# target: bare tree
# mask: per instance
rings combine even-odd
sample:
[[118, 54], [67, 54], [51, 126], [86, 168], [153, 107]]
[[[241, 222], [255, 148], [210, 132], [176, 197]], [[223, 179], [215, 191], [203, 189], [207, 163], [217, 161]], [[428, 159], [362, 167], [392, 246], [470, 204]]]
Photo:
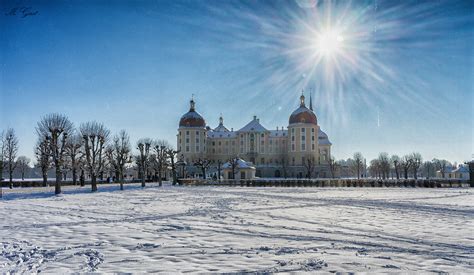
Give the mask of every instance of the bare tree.
[[338, 165], [336, 162], [334, 157], [332, 156], [331, 156], [328, 161], [329, 168], [331, 173], [331, 178], [335, 178], [336, 174], [336, 172]]
[[21, 174], [22, 180], [24, 180], [25, 174], [29, 169], [30, 168], [29, 164], [31, 161], [30, 159], [25, 156], [19, 156], [17, 159], [17, 166]]
[[232, 172], [232, 179], [235, 179], [235, 175], [238, 173], [239, 159], [238, 157], [233, 157], [228, 160], [228, 162]]
[[403, 170], [404, 174], [404, 178], [407, 179], [408, 179], [408, 175], [410, 168], [412, 165], [412, 160], [410, 155], [406, 155], [402, 158], [401, 162], [401, 166]]
[[372, 177], [379, 178], [381, 178], [381, 167], [379, 159], [374, 159], [370, 161], [369, 171]]
[[442, 176], [442, 178], [445, 178], [445, 172], [447, 167], [451, 166], [451, 163], [449, 161], [442, 159], [433, 159], [433, 161], [432, 161], [435, 166], [436, 169], [439, 170]]
[[221, 180], [222, 170], [222, 165], [224, 164], [222, 160], [220, 159], [219, 158], [216, 162], [217, 174], [217, 179], [220, 183]]
[[17, 137], [13, 128], [9, 128], [6, 132], [5, 137], [5, 161], [7, 165], [7, 169], [9, 174], [9, 185], [10, 189], [13, 188], [13, 173], [16, 168], [17, 164], [16, 160], [19, 147], [19, 142]]
[[360, 179], [361, 172], [362, 166], [363, 168], [364, 160], [363, 156], [360, 152], [356, 152], [355, 154], [354, 152], [353, 158], [354, 168], [357, 172], [357, 178]]
[[1, 182], [3, 179], [3, 174], [5, 163], [4, 153], [5, 145], [5, 133], [6, 132], [2, 131], [0, 133], [0, 190], [1, 188]]
[[313, 157], [309, 156], [307, 156], [304, 161], [303, 165], [306, 171], [306, 178], [311, 178], [315, 168], [315, 161]]
[[84, 145], [84, 149], [85, 161], [89, 174], [91, 178], [91, 188], [92, 192], [97, 191], [97, 177], [102, 171], [104, 163], [105, 156], [104, 155], [105, 148], [108, 141], [109, 136], [110, 132], [102, 123], [94, 122], [87, 122], [80, 125], [80, 132], [83, 139]]
[[68, 138], [73, 131], [73, 125], [65, 115], [54, 113], [44, 116], [38, 123], [36, 129], [37, 134], [40, 139], [46, 139], [49, 145], [49, 152], [53, 163], [55, 168], [56, 175], [55, 190], [55, 194], [61, 194], [61, 188], [62, 168], [65, 157], [65, 151]]
[[383, 152], [381, 153], [380, 153], [378, 158], [381, 172], [382, 178], [385, 179], [389, 177], [390, 169], [390, 162], [388, 153], [384, 152]]
[[422, 163], [422, 157], [420, 153], [416, 152], [415, 152], [410, 155], [411, 161], [411, 166], [413, 170], [413, 174], [415, 179], [417, 179], [418, 171]]
[[168, 156], [167, 152], [170, 147], [169, 143], [167, 141], [163, 140], [157, 140], [153, 145], [153, 149], [155, 153], [155, 161], [158, 174], [159, 187], [160, 186], [162, 186], [162, 174], [163, 170], [167, 168], [168, 160]]
[[141, 176], [142, 183], [142, 187], [145, 187], [146, 178], [146, 174], [148, 169], [150, 150], [153, 143], [152, 139], [146, 138], [141, 138], [137, 143], [137, 149], [139, 150], [139, 154], [136, 158], [137, 163]]
[[203, 177], [203, 179], [206, 179], [206, 171], [211, 165], [213, 163], [212, 160], [205, 158], [199, 158], [194, 162], [194, 166], [195, 166], [202, 171]]
[[390, 160], [393, 165], [396, 176], [396, 179], [399, 179], [400, 177], [401, 161], [399, 156], [397, 155], [392, 155], [390, 159]]
[[47, 139], [43, 137], [38, 139], [35, 148], [35, 154], [37, 165], [41, 170], [42, 173], [43, 185], [45, 188], [47, 185], [47, 180], [48, 170], [49, 170], [51, 166], [50, 149], [49, 143]]
[[430, 161], [425, 161], [422, 166], [422, 170], [424, 175], [426, 179], [429, 179], [432, 175], [433, 177], [434, 171], [434, 163]]
[[177, 167], [176, 163], [177, 157], [179, 153], [179, 150], [174, 150], [174, 149], [170, 147], [166, 150], [166, 154], [168, 158], [170, 167], [172, 172], [172, 184], [175, 185], [176, 185], [177, 181]]
[[130, 141], [129, 136], [125, 130], [121, 130], [118, 135], [114, 136], [113, 140], [113, 144], [111, 146], [112, 150], [111, 154], [111, 159], [113, 162], [113, 166], [114, 166], [117, 179], [120, 181], [120, 189], [123, 190], [124, 178], [125, 165], [130, 162], [131, 154], [131, 145]]
[[70, 164], [70, 168], [72, 172], [73, 185], [77, 185], [77, 172], [79, 168], [80, 161], [83, 156], [83, 151], [82, 153], [81, 149], [83, 145], [83, 140], [80, 134], [76, 133], [75, 134], [74, 132], [68, 140], [68, 141], [66, 145], [66, 154], [69, 159]]

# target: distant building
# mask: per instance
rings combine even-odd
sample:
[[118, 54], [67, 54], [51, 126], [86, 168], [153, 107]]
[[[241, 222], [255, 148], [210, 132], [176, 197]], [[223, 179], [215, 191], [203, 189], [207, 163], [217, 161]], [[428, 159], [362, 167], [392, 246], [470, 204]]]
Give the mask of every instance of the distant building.
[[[444, 171], [444, 178], [451, 179], [456, 179], [469, 180], [470, 176], [469, 175], [469, 169], [468, 165], [464, 165], [460, 164], [457, 168], [450, 167], [446, 167]], [[440, 178], [443, 178], [443, 173], [439, 170], [437, 171], [436, 172], [436, 176]]]
[[256, 168], [249, 162], [247, 162], [241, 159], [237, 159], [235, 164], [234, 170], [232, 170], [232, 166], [230, 162], [226, 162], [222, 167], [223, 171], [223, 175], [224, 179], [250, 179], [255, 178]]
[[[179, 158], [186, 163], [186, 171], [189, 176], [195, 176], [200, 172], [192, 164], [199, 158], [211, 159], [216, 163], [226, 163], [229, 159], [239, 157], [255, 166], [257, 177], [305, 177], [309, 171], [308, 167], [312, 166], [311, 177], [326, 177], [330, 175], [328, 164], [331, 154], [331, 143], [326, 133], [321, 130], [312, 107], [311, 98], [309, 108], [305, 106], [305, 96], [301, 94], [299, 107], [290, 115], [287, 129], [277, 127], [275, 130], [270, 130], [261, 125], [258, 117], [254, 116], [252, 120], [243, 127], [236, 131], [228, 129], [224, 124], [223, 116], [220, 117], [218, 126], [214, 128], [207, 126], [204, 118], [197, 112], [194, 99], [190, 100], [190, 110], [180, 118], [177, 139], [177, 147], [180, 152]], [[210, 168], [208, 172], [216, 172]]]

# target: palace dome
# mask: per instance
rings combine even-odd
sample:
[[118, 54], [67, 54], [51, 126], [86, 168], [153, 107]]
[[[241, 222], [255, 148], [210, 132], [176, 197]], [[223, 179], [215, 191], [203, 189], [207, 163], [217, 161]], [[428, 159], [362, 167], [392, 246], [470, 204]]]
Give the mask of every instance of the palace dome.
[[317, 124], [317, 120], [316, 116], [312, 110], [307, 108], [304, 101], [305, 98], [303, 94], [300, 98], [301, 104], [300, 102], [300, 107], [293, 112], [290, 116], [289, 120], [289, 124], [304, 123], [306, 123]]
[[179, 124], [180, 127], [205, 127], [205, 121], [203, 117], [197, 112], [195, 110], [195, 103], [193, 99], [190, 102], [190, 110], [185, 114], [181, 117]]

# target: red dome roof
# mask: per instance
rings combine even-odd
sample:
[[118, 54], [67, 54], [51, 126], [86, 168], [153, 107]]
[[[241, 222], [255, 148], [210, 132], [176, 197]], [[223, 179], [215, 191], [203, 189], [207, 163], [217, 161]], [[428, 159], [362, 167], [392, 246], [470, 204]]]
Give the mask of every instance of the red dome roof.
[[312, 111], [305, 107], [300, 107], [292, 113], [289, 119], [289, 124], [302, 123], [306, 123], [317, 124], [317, 120], [316, 116]]
[[190, 103], [191, 106], [189, 112], [188, 112], [181, 117], [179, 124], [180, 127], [205, 127], [206, 124], [204, 119], [199, 113], [195, 111], [195, 104], [194, 100], [191, 100]]
[[300, 98], [301, 102], [299, 108], [294, 111], [291, 115], [289, 119], [289, 124], [302, 123], [306, 123], [317, 124], [317, 120], [316, 116], [312, 110], [308, 109], [305, 105], [304, 101], [304, 97], [303, 94]]

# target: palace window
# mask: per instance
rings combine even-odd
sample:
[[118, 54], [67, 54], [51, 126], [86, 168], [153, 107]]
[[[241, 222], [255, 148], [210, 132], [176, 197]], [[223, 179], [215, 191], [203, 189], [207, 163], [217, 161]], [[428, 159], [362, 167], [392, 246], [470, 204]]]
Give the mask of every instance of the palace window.
[[305, 133], [305, 128], [301, 128], [301, 132], [304, 133]]
[[189, 135], [189, 131], [186, 131], [186, 135]]
[[197, 144], [196, 148], [196, 152], [199, 152], [199, 146]]
[[292, 144], [292, 151], [295, 151], [295, 144]]
[[187, 147], [186, 145], [186, 152], [189, 152], [190, 150], [189, 144]]
[[186, 138], [186, 143], [189, 143], [189, 138]]
[[302, 141], [305, 141], [305, 135], [302, 135], [301, 138]]
[[312, 144], [312, 149], [314, 152], [315, 148], [315, 144]]
[[301, 146], [301, 150], [304, 151], [306, 150], [305, 145], [305, 143], [302, 143]]
[[199, 143], [199, 138], [197, 136], [196, 141], [196, 143]]
[[310, 129], [313, 130], [310, 132], [314, 133], [315, 131], [315, 129], [314, 128]]
[[221, 142], [219, 140], [218, 145], [221, 146]]

